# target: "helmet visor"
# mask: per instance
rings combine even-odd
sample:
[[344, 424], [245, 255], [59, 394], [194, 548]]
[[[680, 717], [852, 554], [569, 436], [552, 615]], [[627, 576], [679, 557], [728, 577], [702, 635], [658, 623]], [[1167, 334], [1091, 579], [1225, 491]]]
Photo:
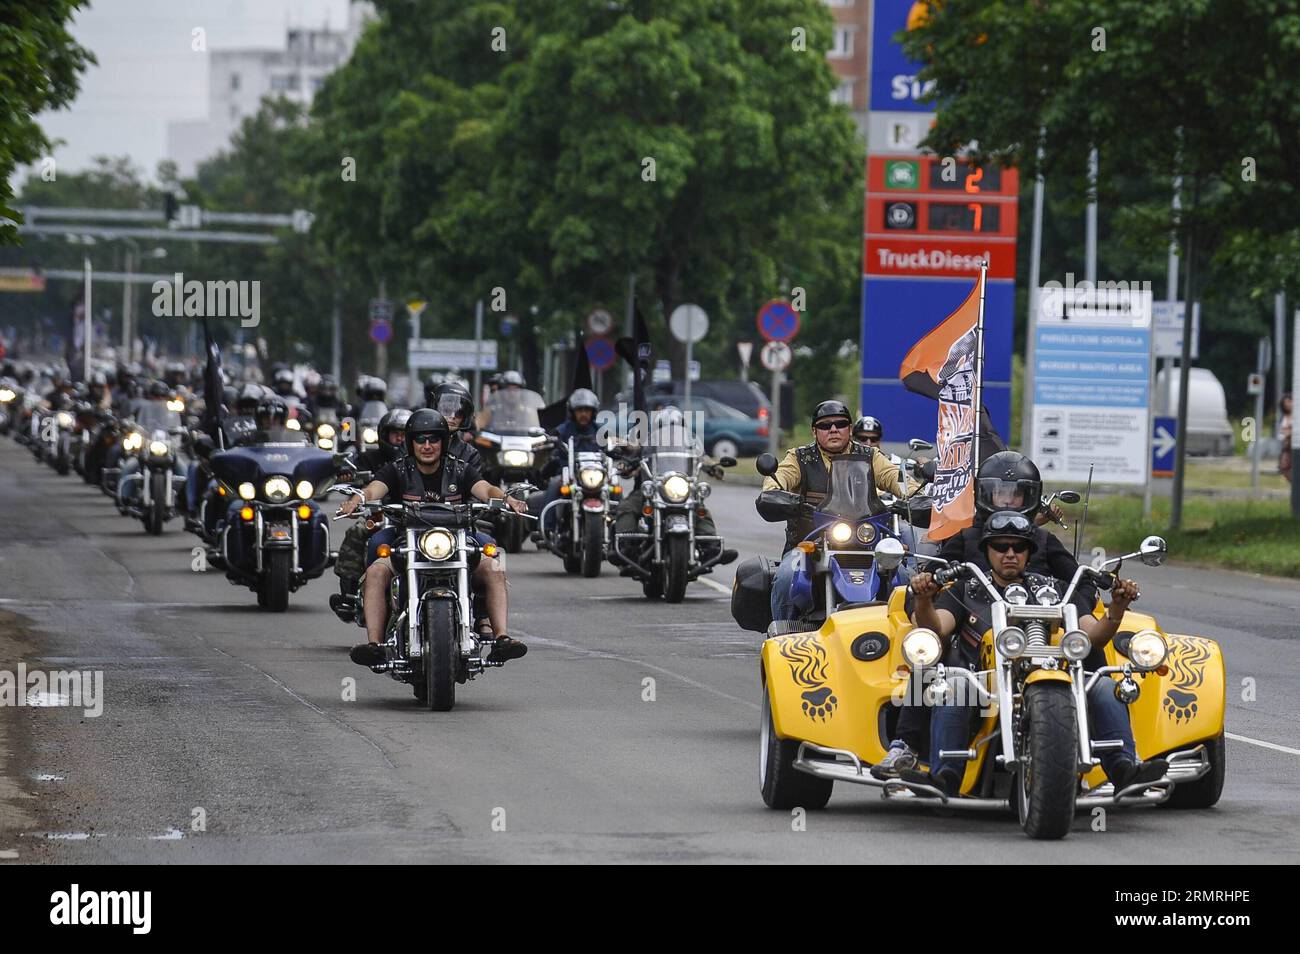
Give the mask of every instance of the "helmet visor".
[[463, 414], [463, 400], [460, 396], [450, 393], [444, 393], [437, 398], [435, 409], [447, 419], [449, 424], [453, 423], [457, 426], [465, 422], [460, 420]]
[[1026, 513], [1038, 507], [1041, 495], [1041, 482], [1025, 479], [1013, 480], [991, 477], [977, 479], [977, 505], [986, 510], [997, 511], [1012, 510]]

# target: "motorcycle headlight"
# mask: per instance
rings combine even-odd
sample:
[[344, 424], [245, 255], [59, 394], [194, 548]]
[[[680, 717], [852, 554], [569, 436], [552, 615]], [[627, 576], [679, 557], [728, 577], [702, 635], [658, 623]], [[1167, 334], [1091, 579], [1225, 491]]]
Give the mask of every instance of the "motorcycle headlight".
[[877, 566], [882, 570], [891, 571], [897, 568], [902, 562], [905, 552], [902, 543], [893, 537], [887, 537], [880, 540], [874, 550], [874, 559]]
[[318, 448], [324, 450], [331, 450], [334, 446], [334, 442], [332, 438], [318, 437], [317, 442]]
[[854, 533], [853, 527], [849, 524], [845, 522], [837, 522], [831, 525], [829, 532], [830, 537], [833, 542], [840, 545], [846, 544], [853, 539]]
[[314, 487], [310, 481], [304, 480], [297, 484], [295, 489], [298, 498], [303, 499], [307, 499], [313, 497]]
[[869, 545], [875, 540], [877, 533], [875, 526], [869, 523], [861, 523], [856, 529], [855, 534], [858, 542], [864, 545]]
[[322, 438], [331, 439], [337, 434], [335, 429], [330, 423], [321, 423], [316, 426], [316, 435], [318, 439]]
[[291, 418], [285, 422], [286, 429], [293, 431], [301, 431], [301, 424], [297, 419]]
[[516, 449], [503, 451], [502, 458], [504, 466], [518, 468], [527, 467], [531, 465], [533, 456], [530, 452]]
[[183, 413], [185, 409], [185, 405], [183, 399], [175, 399], [167, 401], [166, 405], [168, 409], [179, 413]]
[[1140, 668], [1148, 670], [1158, 668], [1165, 660], [1168, 654], [1168, 646], [1163, 636], [1155, 630], [1144, 630], [1137, 633], [1131, 638], [1126, 654], [1133, 663]]
[[265, 482], [264, 489], [267, 499], [273, 502], [280, 502], [289, 499], [292, 489], [289, 480], [283, 477], [272, 477]]
[[1062, 638], [1060, 644], [1063, 655], [1071, 661], [1082, 661], [1091, 653], [1092, 645], [1086, 633], [1080, 630], [1073, 630], [1065, 634]]
[[75, 418], [71, 413], [64, 411], [57, 412], [57, 422], [59, 427], [66, 428], [72, 428], [75, 423]]
[[582, 486], [588, 490], [594, 490], [598, 488], [603, 484], [605, 477], [604, 471], [596, 468], [582, 468], [579, 473], [579, 479]]
[[152, 456], [159, 457], [167, 456], [171, 450], [166, 442], [155, 440], [150, 443], [149, 451]]
[[133, 452], [139, 450], [143, 445], [144, 438], [141, 434], [133, 432], [126, 435], [123, 440], [123, 446], [126, 451]]
[[256, 495], [256, 490], [254, 484], [250, 482], [244, 482], [239, 485], [238, 490], [239, 496], [245, 500], [252, 500]]
[[362, 432], [362, 440], [364, 444], [377, 444], [379, 437], [377, 429], [373, 427], [365, 427]]
[[995, 639], [995, 647], [1004, 659], [1012, 659], [1017, 658], [1024, 653], [1027, 645], [1027, 636], [1022, 628], [1014, 626], [1009, 626], [1001, 631]]
[[661, 491], [665, 499], [673, 503], [683, 503], [690, 494], [690, 483], [683, 475], [674, 474], [667, 477], [661, 484]]
[[942, 644], [940, 639], [934, 631], [924, 628], [915, 628], [904, 637], [901, 648], [904, 658], [914, 669], [918, 669], [933, 665], [940, 659]]
[[447, 559], [455, 548], [455, 539], [448, 531], [439, 529], [426, 532], [419, 539], [418, 545], [421, 552], [424, 556], [431, 560], [439, 561]]
[[7, 403], [14, 401], [16, 397], [16, 393], [8, 388], [0, 389], [0, 402]]

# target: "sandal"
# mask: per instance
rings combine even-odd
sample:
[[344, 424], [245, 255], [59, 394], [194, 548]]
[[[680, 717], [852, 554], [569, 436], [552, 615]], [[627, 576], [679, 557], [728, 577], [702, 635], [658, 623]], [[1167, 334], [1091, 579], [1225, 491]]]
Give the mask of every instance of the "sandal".
[[356, 664], [368, 667], [383, 665], [386, 661], [386, 654], [383, 644], [369, 643], [355, 645], [350, 652], [350, 658]]
[[507, 636], [499, 636], [495, 641], [494, 647], [488, 657], [488, 662], [502, 662], [524, 656], [527, 652], [527, 646], [522, 642]]

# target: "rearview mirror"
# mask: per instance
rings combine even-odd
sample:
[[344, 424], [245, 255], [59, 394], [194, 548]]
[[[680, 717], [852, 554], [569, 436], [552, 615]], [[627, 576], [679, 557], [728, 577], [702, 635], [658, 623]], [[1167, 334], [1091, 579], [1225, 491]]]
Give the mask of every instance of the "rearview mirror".
[[764, 453], [757, 458], [755, 462], [755, 467], [758, 473], [766, 477], [771, 477], [776, 473], [777, 467], [777, 461], [774, 455], [768, 453]]
[[934, 446], [933, 442], [918, 438], [911, 438], [908, 443], [909, 448], [914, 452], [924, 450], [931, 450]]
[[1167, 542], [1161, 537], [1154, 534], [1145, 538], [1140, 545], [1139, 551], [1141, 562], [1148, 566], [1160, 566], [1164, 561], [1167, 551]]
[[1067, 504], [1077, 504], [1082, 500], [1081, 496], [1078, 492], [1070, 490], [1064, 490], [1056, 493], [1056, 498]]
[[735, 458], [728, 456], [722, 456], [718, 462], [721, 467], [732, 467], [736, 466], [737, 462]]

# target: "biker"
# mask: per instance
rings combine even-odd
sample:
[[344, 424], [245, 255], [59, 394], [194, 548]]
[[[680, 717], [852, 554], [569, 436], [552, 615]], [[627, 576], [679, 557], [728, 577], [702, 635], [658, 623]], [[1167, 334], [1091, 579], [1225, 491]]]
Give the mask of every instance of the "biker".
[[784, 491], [800, 495], [803, 504], [799, 516], [787, 518], [785, 543], [782, 559], [774, 577], [771, 599], [773, 621], [793, 618], [794, 608], [790, 593], [798, 563], [804, 554], [795, 546], [813, 530], [811, 513], [829, 492], [830, 467], [832, 459], [848, 454], [867, 455], [875, 483], [869, 490], [873, 514], [883, 512], [884, 508], [877, 498], [877, 491], [885, 491], [899, 497], [904, 495], [898, 468], [885, 456], [870, 446], [854, 442], [851, 438], [852, 418], [846, 405], [836, 399], [818, 403], [811, 418], [814, 441], [788, 451], [773, 476], [764, 478], [759, 500], [769, 491]]
[[240, 434], [236, 442], [238, 446], [256, 445], [271, 443], [306, 443], [309, 439], [303, 432], [288, 429], [285, 425], [288, 414], [288, 408], [283, 398], [274, 394], [265, 394], [257, 406], [255, 417], [255, 429]]
[[444, 380], [435, 384], [431, 381], [425, 391], [427, 407], [440, 411], [454, 435], [449, 444], [449, 450], [457, 456], [465, 458], [481, 469], [481, 455], [473, 443], [475, 430], [474, 423], [475, 406], [468, 388], [461, 382], [454, 380]]
[[389, 463], [401, 457], [405, 451], [405, 430], [412, 412], [405, 409], [391, 409], [381, 418], [378, 424], [379, 442], [374, 449], [362, 452], [356, 459], [356, 470], [363, 471], [376, 472]]
[[[544, 507], [561, 497], [562, 472], [568, 462], [568, 442], [573, 439], [575, 451], [600, 451], [599, 429], [595, 421], [595, 415], [599, 405], [599, 398], [590, 389], [578, 388], [573, 391], [567, 401], [568, 417], [551, 432], [556, 448], [539, 475], [546, 485], [540, 512], [546, 512], [546, 523], [542, 533], [550, 533], [554, 530], [557, 507], [547, 513]], [[502, 377], [513, 375], [518, 376], [518, 372], [507, 371]]]
[[[136, 421], [145, 432], [146, 445], [154, 428], [174, 419], [179, 423], [178, 417], [166, 407], [173, 392], [161, 379], [149, 383], [146, 393], [146, 398], [136, 412]], [[141, 464], [139, 457], [133, 455], [121, 468], [118, 485], [118, 499], [123, 505], [139, 496], [138, 482], [131, 478], [140, 472]], [[183, 478], [185, 474], [178, 457], [173, 459], [173, 474]]]
[[878, 448], [883, 438], [883, 427], [879, 419], [868, 415], [862, 415], [854, 422], [852, 430], [853, 438], [856, 442]]
[[[406, 456], [387, 464], [364, 490], [364, 500], [391, 503], [412, 502], [463, 503], [468, 496], [483, 502], [505, 498], [505, 505], [522, 513], [524, 503], [505, 496], [503, 492], [483, 478], [477, 468], [446, 451], [451, 431], [440, 413], [428, 408], [414, 411], [406, 427]], [[366, 623], [368, 642], [352, 648], [351, 661], [369, 667], [384, 663], [383, 643], [389, 610], [388, 596], [394, 573], [392, 557], [378, 557], [378, 546], [392, 543], [396, 531], [389, 527], [374, 534], [368, 547], [368, 566], [363, 577]], [[488, 661], [505, 661], [523, 656], [528, 650], [524, 643], [507, 635], [507, 600], [505, 570], [495, 557], [482, 556], [474, 572], [474, 582], [485, 590], [489, 629], [480, 621], [480, 634], [496, 639]], [[343, 515], [351, 515], [360, 505], [361, 498], [352, 496], [341, 507]]]
[[[992, 598], [978, 581], [941, 588], [929, 572], [915, 575], [910, 586], [915, 598], [913, 624], [934, 630], [942, 639], [952, 638], [944, 662], [948, 665], [979, 670], [979, 651], [984, 633], [992, 627]], [[1113, 679], [1099, 679], [1088, 693], [1088, 714], [1093, 740], [1122, 740], [1122, 749], [1101, 752], [1101, 766], [1117, 792], [1133, 784], [1155, 782], [1165, 776], [1169, 763], [1159, 758], [1143, 762], [1138, 760], [1126, 705], [1115, 697]], [[978, 542], [990, 569], [990, 581], [1000, 594], [1014, 583], [1026, 583], [1030, 589], [1049, 580], [1027, 572], [1030, 556], [1037, 548], [1037, 529], [1028, 517], [1017, 511], [1000, 511], [989, 516]], [[958, 792], [964, 770], [963, 761], [938, 759], [939, 751], [964, 749], [969, 745], [973, 723], [980, 706], [943, 704], [932, 707], [929, 746], [932, 768], [929, 779], [949, 796]], [[1096, 652], [1114, 637], [1125, 610], [1141, 595], [1135, 582], [1117, 578], [1112, 589], [1112, 600], [1106, 615], [1089, 634]], [[1082, 617], [1093, 608], [1076, 593], [1071, 599]], [[911, 769], [898, 773], [908, 779]]]

